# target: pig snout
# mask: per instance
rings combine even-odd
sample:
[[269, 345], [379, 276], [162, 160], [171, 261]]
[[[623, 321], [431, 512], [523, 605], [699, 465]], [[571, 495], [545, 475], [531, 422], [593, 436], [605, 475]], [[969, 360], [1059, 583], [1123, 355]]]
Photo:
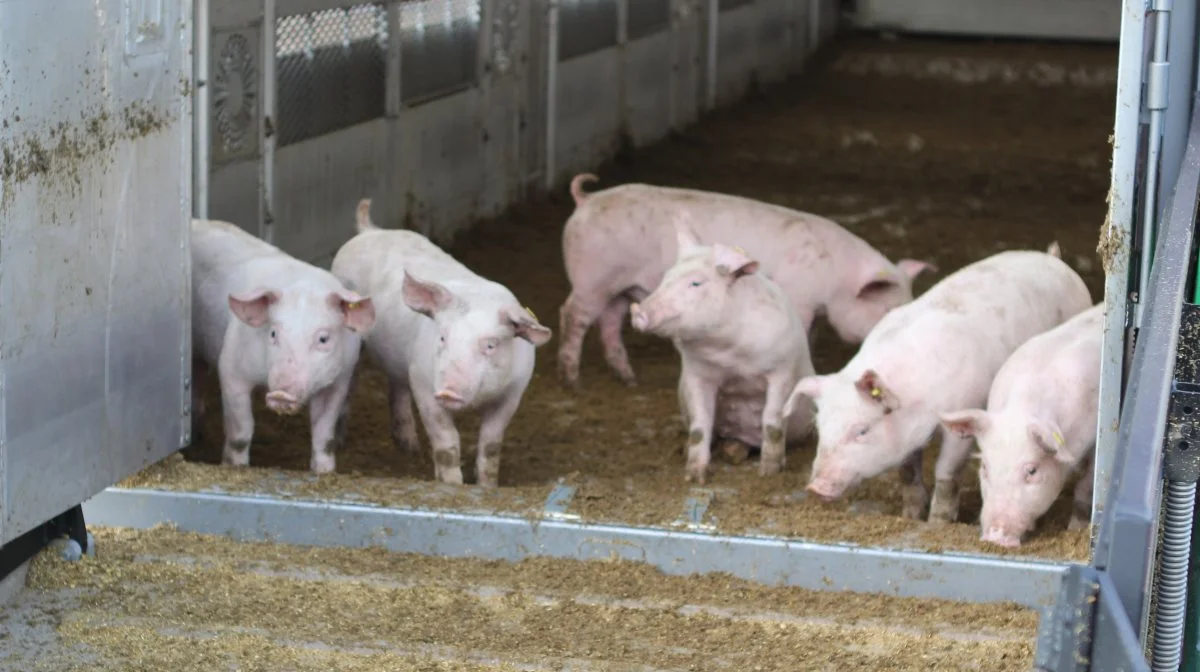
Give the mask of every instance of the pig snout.
[[266, 404], [270, 410], [282, 415], [290, 415], [299, 412], [303, 406], [303, 402], [295, 396], [283, 390], [272, 390], [266, 396]]
[[438, 404], [446, 410], [455, 411], [463, 409], [467, 404], [466, 400], [460, 393], [453, 389], [444, 387], [436, 392], [434, 396]]
[[987, 528], [981, 536], [981, 541], [998, 545], [1007, 548], [1016, 548], [1020, 546], [1020, 534], [1014, 534], [1003, 528], [994, 526]]
[[648, 312], [644, 310], [639, 303], [632, 303], [630, 307], [631, 323], [632, 327], [639, 332], [644, 332], [650, 328], [650, 320]]
[[806, 490], [814, 495], [824, 502], [831, 502], [836, 500], [842, 496], [847, 488], [847, 483], [843, 481], [838, 481], [828, 477], [822, 476], [818, 476], [811, 481], [807, 487]]

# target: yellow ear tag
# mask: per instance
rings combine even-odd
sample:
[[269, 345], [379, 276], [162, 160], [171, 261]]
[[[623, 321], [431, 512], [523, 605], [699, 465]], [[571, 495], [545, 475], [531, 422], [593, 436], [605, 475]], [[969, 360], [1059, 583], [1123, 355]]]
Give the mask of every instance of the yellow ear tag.
[[1062, 436], [1061, 436], [1057, 431], [1053, 433], [1053, 437], [1058, 446], [1063, 446], [1065, 442]]
[[357, 301], [347, 304], [347, 309], [349, 310], [353, 310], [357, 309], [360, 305], [358, 301]]
[[887, 270], [881, 270], [876, 274], [876, 279], [883, 280], [889, 279], [891, 277], [890, 274]]
[[739, 246], [734, 246], [734, 250], [738, 253], [744, 256], [746, 254], [744, 249]]
[[872, 398], [879, 398], [882, 396], [882, 392], [880, 388], [875, 387], [871, 389], [870, 394]]
[[534, 313], [528, 306], [524, 307], [525, 310], [529, 315], [531, 317], [536, 321], [538, 321], [538, 319]]

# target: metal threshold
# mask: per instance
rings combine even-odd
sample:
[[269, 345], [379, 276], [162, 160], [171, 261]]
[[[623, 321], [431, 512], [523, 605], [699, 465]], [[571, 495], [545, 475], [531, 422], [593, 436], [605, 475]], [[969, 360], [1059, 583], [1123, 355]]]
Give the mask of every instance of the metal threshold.
[[1054, 603], [1064, 574], [1072, 563], [992, 557], [965, 553], [934, 553], [839, 544], [812, 543], [785, 537], [722, 535], [703, 531], [705, 527], [681, 522], [681, 529], [581, 523], [562, 513], [570, 488], [562, 485], [549, 495], [542, 516], [528, 516], [385, 507], [358, 503], [283, 498], [271, 495], [192, 492], [135, 488], [108, 488], [84, 504], [85, 517], [90, 525], [141, 528], [170, 524], [189, 532], [220, 535], [243, 541], [262, 541], [309, 546], [382, 547], [394, 552], [450, 557], [468, 557], [512, 561], [539, 556], [585, 560], [625, 559], [648, 563], [671, 575], [720, 572], [769, 585], [789, 585], [813, 590], [846, 591], [972, 602], [1010, 602], [1041, 610]]

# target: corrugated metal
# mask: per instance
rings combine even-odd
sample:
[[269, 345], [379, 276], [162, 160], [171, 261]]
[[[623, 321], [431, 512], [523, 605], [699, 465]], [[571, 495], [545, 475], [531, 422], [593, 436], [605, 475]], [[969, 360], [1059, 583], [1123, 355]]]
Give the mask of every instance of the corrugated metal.
[[481, 9], [479, 0], [419, 0], [401, 3], [401, 100], [407, 104], [413, 104], [460, 90], [478, 82], [478, 48]]
[[187, 244], [190, 216], [192, 3], [157, 0], [8, 0], [0, 3], [0, 155], [4, 156], [0, 194], [0, 453], [0, 543], [4, 543], [178, 449], [190, 428], [184, 378], [190, 371], [190, 263]]

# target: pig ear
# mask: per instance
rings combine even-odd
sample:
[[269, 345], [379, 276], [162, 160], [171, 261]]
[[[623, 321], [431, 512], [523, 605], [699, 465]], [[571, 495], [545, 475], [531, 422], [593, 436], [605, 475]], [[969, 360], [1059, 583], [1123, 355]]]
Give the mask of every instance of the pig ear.
[[369, 330], [375, 321], [376, 315], [373, 300], [369, 297], [363, 297], [354, 292], [343, 290], [332, 292], [329, 296], [329, 303], [342, 313], [344, 325], [352, 331], [359, 333], [364, 333]]
[[962, 438], [969, 438], [979, 436], [988, 430], [990, 423], [985, 410], [978, 409], [969, 409], [939, 414], [941, 424], [950, 432]]
[[686, 213], [681, 212], [674, 215], [673, 224], [676, 233], [677, 245], [677, 259], [683, 257], [701, 244], [691, 227], [691, 217]]
[[751, 259], [739, 248], [733, 248], [717, 243], [713, 248], [713, 254], [714, 264], [718, 273], [733, 280], [756, 273], [759, 268], [759, 262]]
[[515, 335], [531, 343], [536, 347], [543, 345], [551, 339], [553, 331], [538, 322], [532, 311], [527, 308], [520, 309], [506, 309], [501, 312], [501, 319], [511, 324], [515, 331]]
[[896, 265], [900, 271], [906, 275], [910, 280], [914, 279], [923, 272], [938, 273], [938, 268], [930, 262], [910, 259], [900, 259]]
[[251, 291], [242, 293], [229, 295], [228, 302], [231, 310], [238, 319], [250, 326], [256, 328], [263, 326], [267, 322], [269, 306], [277, 302], [281, 296], [277, 291], [260, 288]]
[[1047, 453], [1066, 460], [1065, 441], [1059, 429], [1054, 423], [1037, 420], [1031, 420], [1028, 426], [1029, 437]]
[[880, 376], [873, 369], [867, 369], [855, 383], [856, 389], [869, 400], [881, 404], [889, 413], [899, 407], [899, 401], [882, 382]]
[[786, 400], [783, 413], [785, 417], [792, 415], [799, 405], [803, 402], [803, 398], [807, 398], [814, 401], [820, 396], [821, 388], [824, 376], [806, 376], [798, 381]]
[[417, 279], [405, 271], [402, 293], [406, 305], [411, 309], [432, 318], [438, 312], [450, 306], [454, 298], [452, 293], [442, 286], [434, 282], [425, 282]]

